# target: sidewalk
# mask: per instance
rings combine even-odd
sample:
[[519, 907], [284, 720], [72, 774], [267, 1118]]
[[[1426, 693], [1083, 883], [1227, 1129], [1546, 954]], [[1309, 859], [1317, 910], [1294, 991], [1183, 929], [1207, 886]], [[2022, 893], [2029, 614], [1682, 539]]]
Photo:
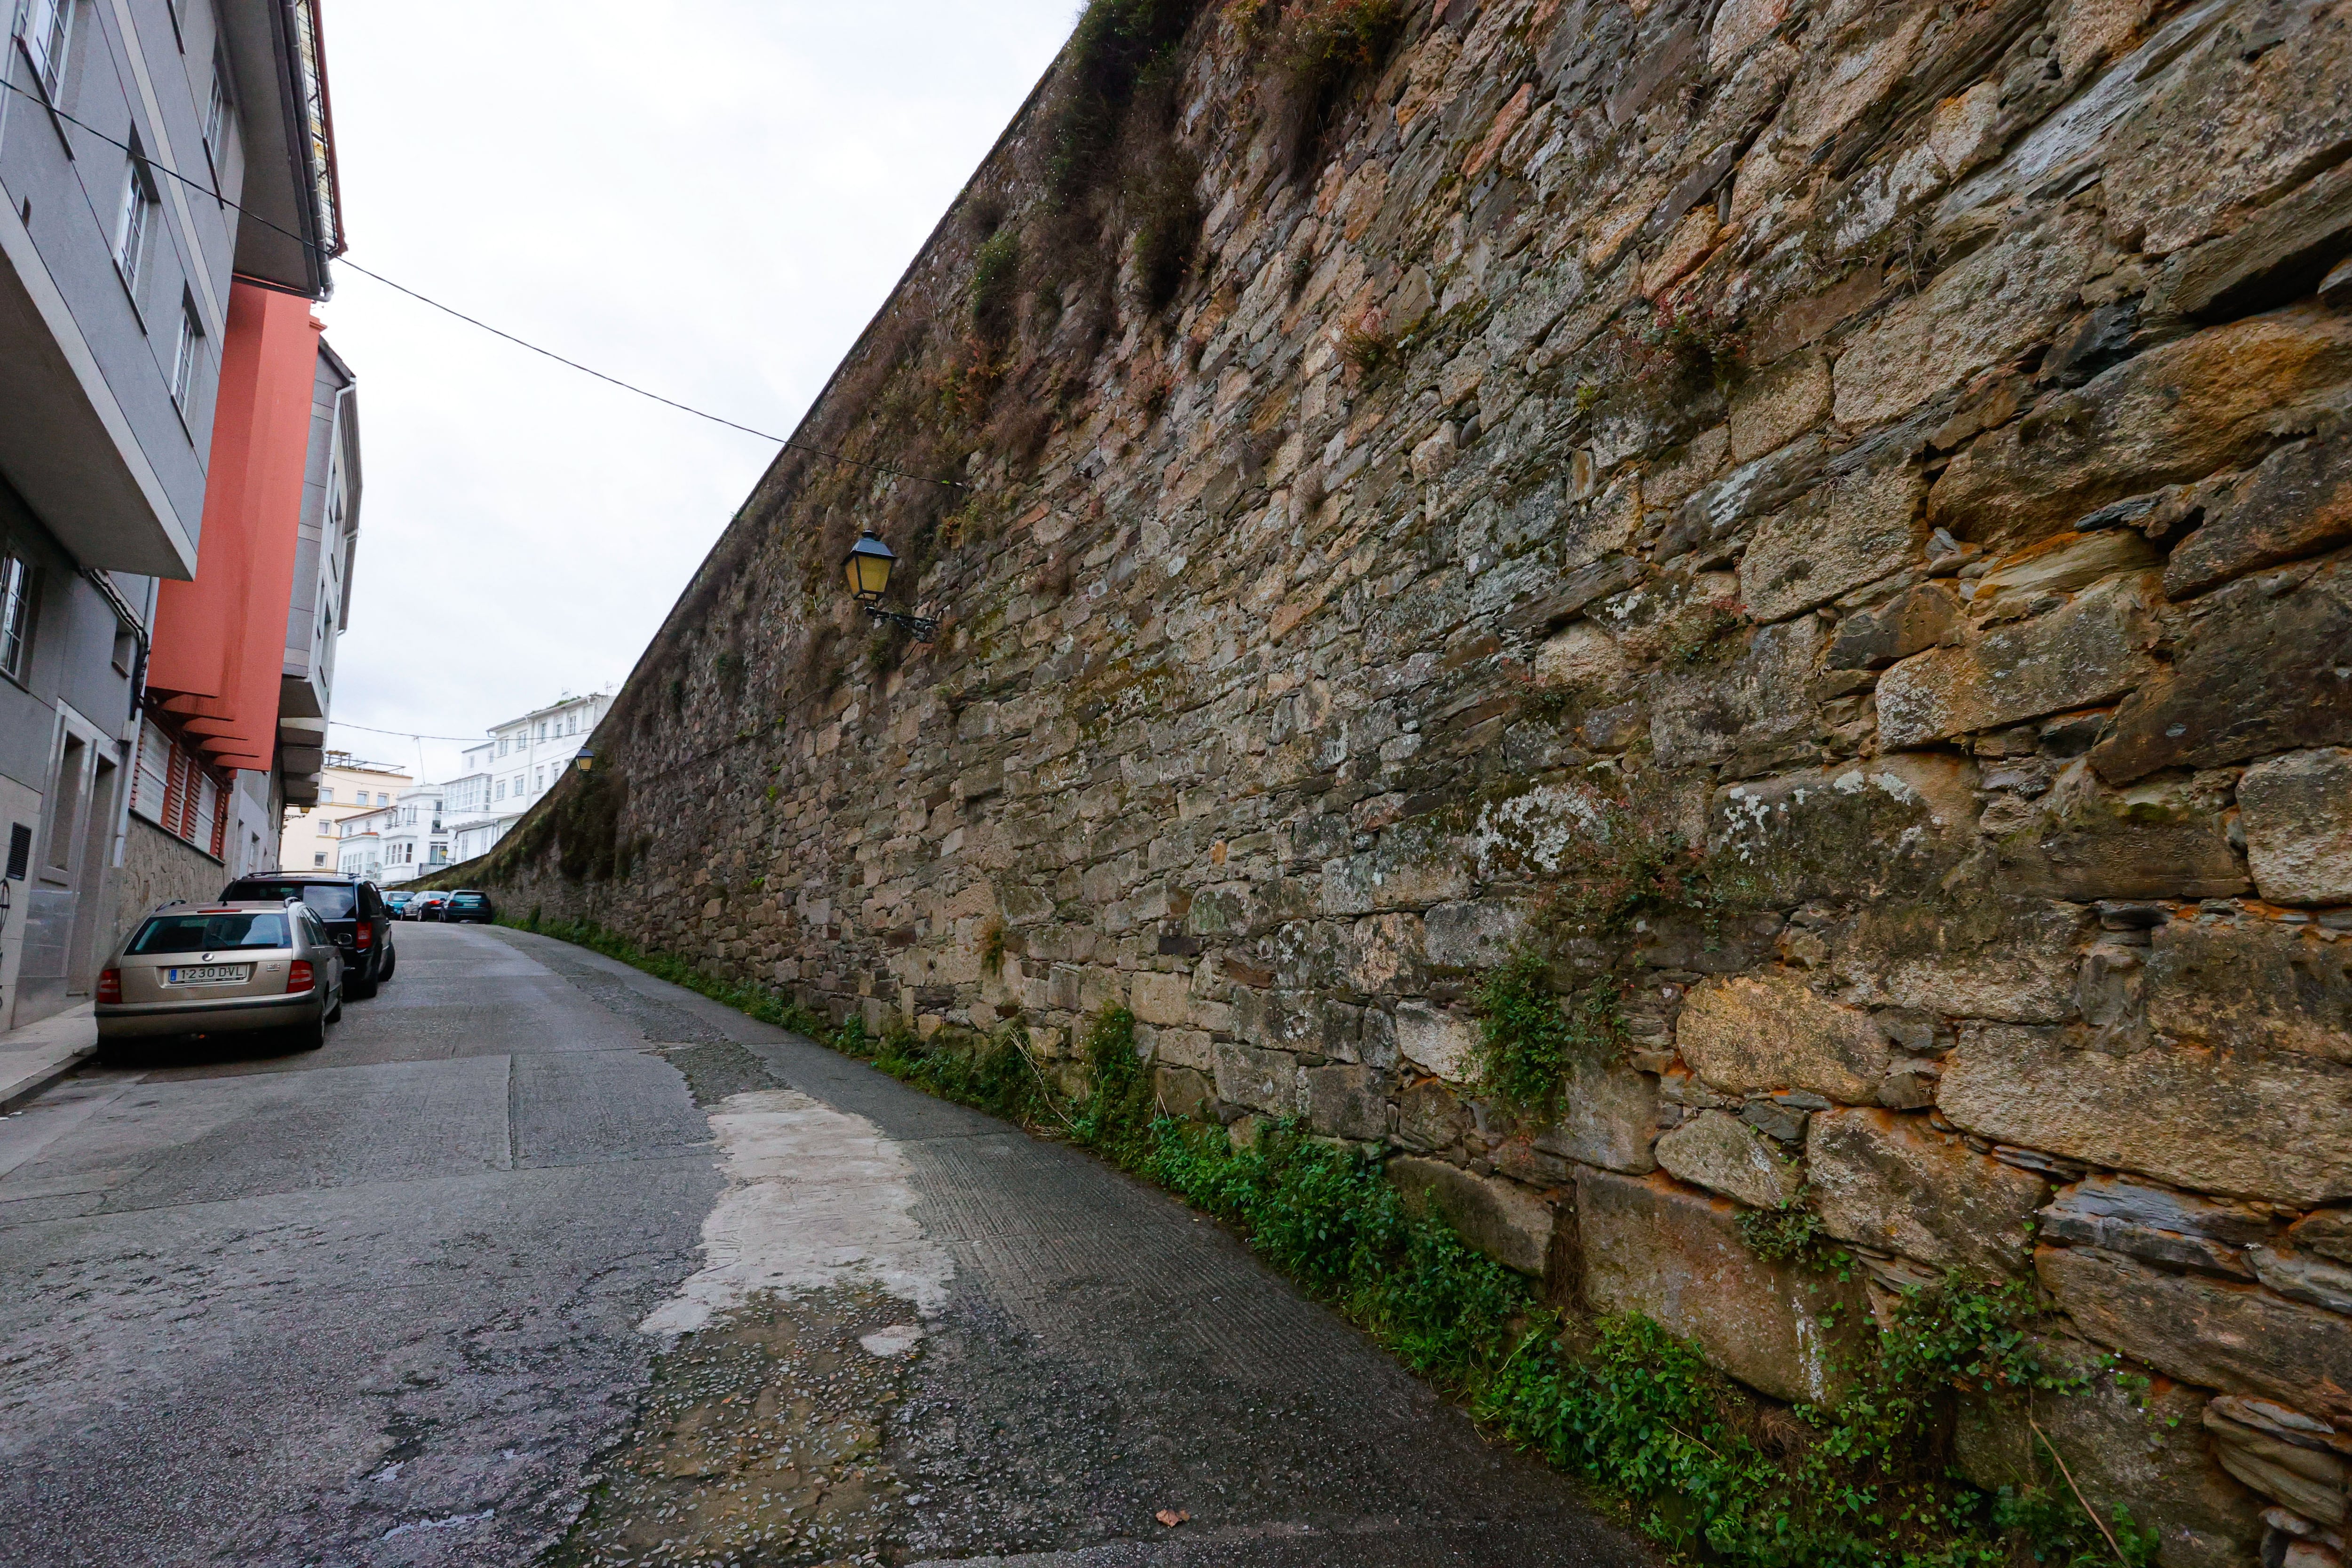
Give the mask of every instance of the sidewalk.
[[95, 1054], [97, 1042], [93, 1004], [86, 1001], [59, 1014], [0, 1036], [0, 1113], [9, 1110], [40, 1092]]

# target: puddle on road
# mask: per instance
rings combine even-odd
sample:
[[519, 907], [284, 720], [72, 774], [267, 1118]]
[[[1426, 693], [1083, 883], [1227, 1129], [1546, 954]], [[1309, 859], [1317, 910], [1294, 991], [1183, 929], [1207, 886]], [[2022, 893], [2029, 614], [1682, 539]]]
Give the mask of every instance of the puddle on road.
[[764, 1292], [677, 1341], [658, 1356], [631, 1436], [602, 1459], [587, 1508], [564, 1540], [541, 1558], [541, 1568], [621, 1568], [625, 1565], [879, 1563], [885, 1540], [904, 1526], [906, 1490], [884, 1456], [885, 1425], [902, 1400], [921, 1338], [906, 1302], [877, 1289], [833, 1289], [783, 1299]]

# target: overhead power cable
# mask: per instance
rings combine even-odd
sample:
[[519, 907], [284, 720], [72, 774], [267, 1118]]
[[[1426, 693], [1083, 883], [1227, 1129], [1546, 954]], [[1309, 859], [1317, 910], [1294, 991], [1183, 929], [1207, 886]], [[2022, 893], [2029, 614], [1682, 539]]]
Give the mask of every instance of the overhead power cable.
[[47, 99], [0, 76], [0, 87], [32, 100], [47, 112], [132, 157], [146, 170], [169, 177], [320, 255], [415, 300], [513, 344], [610, 384], [692, 416], [775, 444], [783, 448], [883, 475], [958, 489], [971, 489], [960, 481], [908, 472], [769, 433], [700, 409], [596, 369], [495, 326], [352, 261], [347, 254], [332, 255], [311, 240], [226, 198], [213, 186], [165, 166], [49, 103]]
[[401, 738], [449, 742], [470, 745], [483, 743], [487, 737], [479, 735], [464, 737], [417, 733], [362, 725], [331, 717], [329, 722], [332, 726], [362, 731], [369, 733]]

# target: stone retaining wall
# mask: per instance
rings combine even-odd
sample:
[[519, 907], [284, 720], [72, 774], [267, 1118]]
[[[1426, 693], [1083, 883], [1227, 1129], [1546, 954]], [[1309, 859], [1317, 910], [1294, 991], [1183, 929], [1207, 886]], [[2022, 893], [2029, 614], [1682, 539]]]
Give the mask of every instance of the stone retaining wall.
[[[1817, 1395], [1860, 1309], [1949, 1269], [2038, 1282], [2083, 1342], [2154, 1376], [2145, 1414], [2110, 1385], [2047, 1416], [2084, 1489], [2161, 1525], [2168, 1564], [2338, 1562], [2352, 1424], [2352, 5], [2249, 0], [1819, 4], [1798, 0], [1419, 0], [1385, 61], [1336, 81], [1285, 71], [1300, 5], [1205, 10], [1139, 88], [1079, 44], [1008, 132], [810, 416], [804, 442], [965, 489], [785, 453], [709, 558], [597, 734], [598, 773], [568, 781], [477, 879], [874, 1026], [1020, 1027], [1053, 1055], [1106, 1003], [1132, 1007], [1168, 1103], [1202, 1116], [1300, 1115], [1329, 1133], [1391, 1143], [1485, 1247], [1592, 1307], [1649, 1312], [1761, 1392]], [[1566, 995], [1619, 987], [1620, 1037], [1573, 1060], [1557, 1114], [1526, 1115], [1478, 1088], [1478, 979], [1528, 947]], [[934, 647], [872, 635], [839, 589], [835, 563], [868, 521], [908, 557], [908, 603], [945, 623]], [[1738, 1215], [1800, 1199], [1868, 1265], [1849, 1288], [1754, 1255]], [[1994, 1482], [2033, 1462], [2024, 1436], [1990, 1411], [1962, 1436], [1971, 1469]]]

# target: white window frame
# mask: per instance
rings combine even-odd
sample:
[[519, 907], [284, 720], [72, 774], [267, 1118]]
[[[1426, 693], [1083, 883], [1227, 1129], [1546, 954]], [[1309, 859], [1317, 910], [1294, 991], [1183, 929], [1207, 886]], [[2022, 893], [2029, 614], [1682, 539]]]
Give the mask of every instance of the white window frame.
[[170, 389], [173, 401], [184, 421], [193, 418], [193, 399], [205, 332], [193, 301], [184, 297], [179, 332], [175, 346]]
[[0, 546], [0, 673], [22, 682], [29, 663], [34, 627], [36, 571], [31, 562], [14, 546]]
[[134, 143], [128, 160], [124, 190], [119, 207], [114, 242], [114, 258], [124, 283], [136, 302], [143, 254], [149, 240], [152, 209], [158, 205], [147, 171], [146, 161]]
[[46, 101], [54, 107], [58, 104], [71, 40], [76, 0], [19, 0], [16, 9], [15, 37], [30, 64]]
[[219, 188], [223, 176], [226, 135], [232, 118], [233, 104], [225, 58], [216, 50], [213, 59], [211, 85], [207, 101], [202, 140], [212, 176], [216, 197], [225, 198]]

